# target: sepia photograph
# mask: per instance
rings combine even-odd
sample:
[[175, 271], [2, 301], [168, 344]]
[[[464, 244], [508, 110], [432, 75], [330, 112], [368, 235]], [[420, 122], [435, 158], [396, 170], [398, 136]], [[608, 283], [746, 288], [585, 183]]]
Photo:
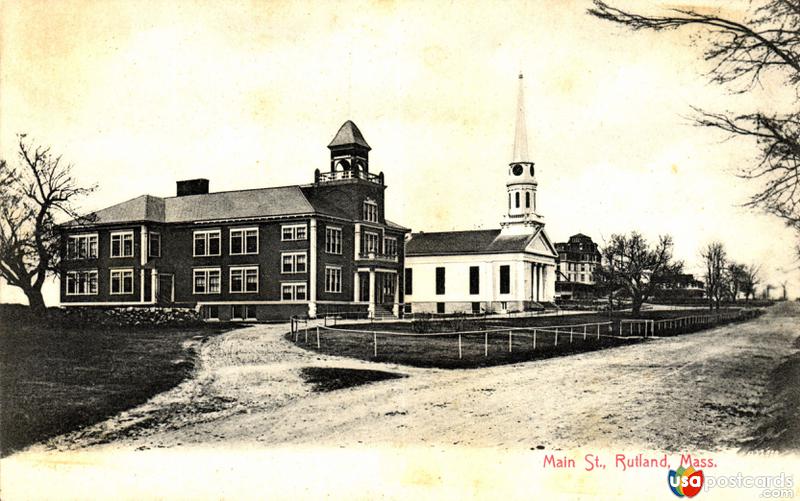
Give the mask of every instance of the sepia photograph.
[[791, 499], [800, 496], [800, 0], [430, 0], [0, 0], [0, 497], [5, 500], [475, 499]]

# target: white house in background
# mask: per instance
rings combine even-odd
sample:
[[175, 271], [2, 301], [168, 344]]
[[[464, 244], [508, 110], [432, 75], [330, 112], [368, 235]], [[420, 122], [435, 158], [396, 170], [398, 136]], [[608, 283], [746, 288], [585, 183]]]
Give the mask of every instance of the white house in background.
[[508, 211], [499, 229], [429, 233], [425, 232], [413, 233], [406, 243], [405, 294], [406, 312], [450, 313], [467, 312], [507, 312], [540, 309], [544, 304], [554, 301], [555, 291], [557, 251], [545, 231], [543, 217], [537, 212], [535, 168], [528, 155], [523, 93], [523, 78], [520, 74], [516, 129], [513, 160], [509, 165], [507, 183]]

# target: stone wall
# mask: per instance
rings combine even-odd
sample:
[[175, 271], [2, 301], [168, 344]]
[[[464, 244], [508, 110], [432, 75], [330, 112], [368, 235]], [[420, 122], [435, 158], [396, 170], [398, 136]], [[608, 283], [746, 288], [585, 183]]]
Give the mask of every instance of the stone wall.
[[191, 308], [149, 307], [71, 307], [61, 309], [50, 314], [55, 316], [54, 320], [74, 325], [136, 326], [159, 326], [174, 327], [194, 325], [199, 325], [204, 322], [198, 312]]

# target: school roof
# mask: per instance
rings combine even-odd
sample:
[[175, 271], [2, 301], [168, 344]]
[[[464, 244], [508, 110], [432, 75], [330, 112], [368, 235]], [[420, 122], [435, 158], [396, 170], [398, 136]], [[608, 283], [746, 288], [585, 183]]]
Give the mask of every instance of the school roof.
[[[150, 195], [144, 195], [95, 212], [87, 218], [88, 224], [99, 225], [141, 222], [168, 223], [181, 223], [309, 215], [328, 216], [349, 219], [345, 209], [333, 202], [322, 197], [315, 197], [303, 190], [301, 186], [290, 186], [221, 192], [171, 197], [158, 197]], [[387, 221], [387, 225], [395, 229], [408, 230], [398, 224]], [[66, 226], [80, 224], [72, 220]]]
[[428, 233], [428, 232], [413, 233], [406, 243], [406, 256], [413, 256], [506, 253], [524, 252], [537, 233], [526, 235], [501, 235], [501, 229], [492, 229], [490, 230], [482, 230], [439, 232]]

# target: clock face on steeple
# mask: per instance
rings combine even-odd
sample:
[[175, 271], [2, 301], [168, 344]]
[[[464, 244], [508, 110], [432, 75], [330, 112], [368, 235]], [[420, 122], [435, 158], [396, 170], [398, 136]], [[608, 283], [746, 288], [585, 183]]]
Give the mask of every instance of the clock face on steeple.
[[512, 167], [512, 172], [515, 176], [519, 176], [522, 175], [523, 171], [523, 166], [519, 164], [517, 164]]

